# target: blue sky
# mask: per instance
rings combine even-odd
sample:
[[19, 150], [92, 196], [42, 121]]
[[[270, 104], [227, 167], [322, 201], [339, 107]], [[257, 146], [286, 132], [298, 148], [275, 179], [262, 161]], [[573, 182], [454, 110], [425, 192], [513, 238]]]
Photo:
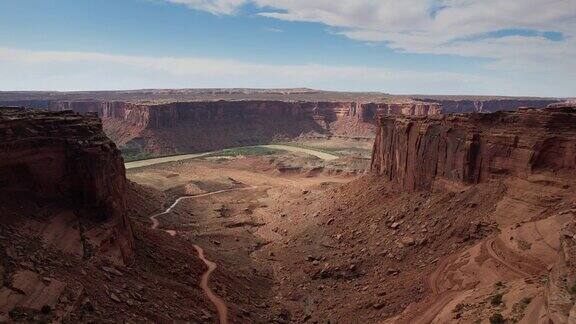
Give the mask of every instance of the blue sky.
[[521, 95], [544, 96], [576, 96], [576, 34], [576, 0], [515, 0], [513, 4], [503, 5], [499, 0], [413, 0], [408, 4], [390, 0], [342, 0], [338, 2], [323, 0], [1, 0], [0, 5], [0, 73], [11, 78], [0, 78], [0, 90], [81, 90], [213, 87], [307, 87], [331, 90], [376, 91], [395, 93]]

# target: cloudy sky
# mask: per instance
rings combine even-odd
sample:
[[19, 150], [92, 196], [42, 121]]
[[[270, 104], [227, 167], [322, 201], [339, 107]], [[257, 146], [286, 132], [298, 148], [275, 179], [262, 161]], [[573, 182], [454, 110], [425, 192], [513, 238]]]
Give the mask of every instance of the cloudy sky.
[[306, 87], [331, 90], [378, 91], [401, 94], [484, 94], [489, 95], [576, 96], [576, 0], [228, 0], [0, 0], [0, 90], [85, 90], [161, 88], [236, 87]]

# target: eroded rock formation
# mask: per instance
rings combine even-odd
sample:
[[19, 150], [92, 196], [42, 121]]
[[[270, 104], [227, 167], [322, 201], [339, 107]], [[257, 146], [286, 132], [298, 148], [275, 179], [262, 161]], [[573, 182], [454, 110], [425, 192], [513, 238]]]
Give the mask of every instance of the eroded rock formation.
[[[60, 219], [72, 227], [61, 229], [65, 236], [75, 242], [53, 242], [71, 247], [71, 251], [87, 257], [86, 253], [103, 253], [126, 263], [132, 259], [133, 236], [126, 212], [126, 188], [127, 184], [122, 156], [115, 144], [104, 134], [100, 119], [95, 115], [82, 116], [69, 111], [61, 112], [50, 112], [17, 108], [0, 108], [0, 196], [2, 212], [0, 217], [3, 223], [23, 220], [28, 215], [35, 217], [39, 214], [44, 215], [40, 222], [55, 223], [54, 219]], [[50, 241], [55, 234], [48, 231], [37, 233]], [[75, 246], [82, 247], [78, 252]]]
[[439, 105], [408, 101], [401, 103], [314, 102], [268, 101], [244, 100], [242, 101], [208, 101], [157, 103], [133, 103], [118, 101], [58, 101], [47, 103], [50, 110], [72, 110], [80, 113], [95, 112], [103, 119], [105, 131], [120, 147], [129, 151], [144, 152], [156, 155], [214, 150], [226, 147], [262, 144], [278, 139], [288, 139], [303, 136], [339, 136], [347, 138], [372, 138], [375, 131], [374, 116], [382, 114], [387, 115], [434, 115], [442, 113]]
[[422, 99], [422, 101], [436, 103], [440, 105], [446, 114], [455, 113], [482, 112], [487, 113], [501, 111], [514, 111], [521, 107], [546, 108], [548, 105], [560, 102], [559, 100], [553, 99], [523, 99], [519, 98], [497, 99]]
[[440, 179], [466, 184], [474, 184], [505, 176], [525, 177], [536, 172], [549, 171], [557, 173], [576, 169], [576, 108], [566, 105], [558, 105], [547, 109], [521, 109], [515, 112], [501, 112], [489, 114], [469, 114], [428, 117], [381, 117], [374, 145], [372, 164], [372, 170], [408, 190], [431, 189]]
[[376, 131], [375, 115], [429, 116], [444, 113], [512, 111], [524, 106], [542, 108], [562, 100], [542, 98], [449, 96], [397, 96], [381, 93], [358, 93], [330, 92], [306, 89], [283, 89], [269, 90], [247, 89], [168, 89], [161, 90], [55, 93], [24, 92], [20, 93], [0, 93], [0, 103], [61, 111], [69, 109], [80, 113], [95, 112], [102, 118], [105, 132], [121, 149], [130, 160], [154, 156], [215, 150], [228, 147], [264, 144], [277, 140], [288, 140], [300, 137], [327, 137], [334, 136], [348, 139], [372, 141]]

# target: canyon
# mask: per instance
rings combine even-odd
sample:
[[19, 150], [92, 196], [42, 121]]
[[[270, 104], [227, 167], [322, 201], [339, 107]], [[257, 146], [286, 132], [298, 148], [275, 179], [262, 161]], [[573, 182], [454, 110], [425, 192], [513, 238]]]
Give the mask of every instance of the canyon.
[[400, 96], [381, 93], [355, 93], [323, 91], [308, 89], [179, 89], [93, 92], [0, 92], [0, 104], [6, 105], [48, 109], [55, 111], [70, 110], [80, 113], [97, 113], [103, 120], [105, 132], [120, 148], [128, 160], [186, 153], [196, 153], [231, 147], [266, 144], [282, 141], [288, 141], [303, 137], [316, 138], [337, 137], [361, 141], [371, 141], [376, 133], [375, 115], [390, 115], [427, 116], [452, 113], [509, 111], [528, 106], [542, 108], [562, 100], [549, 98], [422, 96]]
[[[265, 144], [281, 140], [288, 140], [303, 136], [316, 137], [336, 136], [362, 140], [370, 140], [375, 130], [374, 117], [378, 114], [434, 115], [442, 113], [439, 105], [411, 101], [396, 103], [322, 102], [259, 101], [243, 100], [241, 101], [214, 101], [151, 103], [136, 103], [120, 101], [52, 101], [37, 103], [36, 107], [57, 111], [70, 110], [80, 113], [96, 113], [102, 118], [106, 133], [129, 155], [145, 154], [151, 156], [204, 152], [229, 147]], [[29, 104], [26, 102], [9, 102], [13, 104]]]
[[[90, 101], [66, 97], [30, 108], [0, 108], [0, 270], [5, 278], [0, 293], [0, 320], [5, 321], [84, 321], [280, 323], [324, 322], [339, 323], [460, 323], [535, 322], [569, 323], [575, 320], [576, 254], [576, 106], [570, 102], [543, 99], [529, 108], [504, 108], [503, 103], [464, 104], [475, 113], [453, 113], [447, 104], [406, 98], [396, 102], [350, 98], [359, 94], [340, 94], [338, 100], [310, 100], [309, 89], [256, 92], [258, 96], [306, 96], [305, 101], [247, 99], [237, 90], [199, 91], [204, 96], [232, 96], [225, 100], [131, 102], [110, 97], [112, 92]], [[124, 164], [120, 149], [160, 155], [205, 152]], [[522, 106], [535, 102], [518, 100], [514, 103]]]
[[[203, 264], [194, 248], [176, 248], [183, 242], [164, 242], [152, 233], [148, 234], [147, 225], [138, 224], [138, 216], [146, 213], [139, 201], [146, 198], [146, 190], [127, 180], [122, 156], [116, 146], [104, 133], [100, 118], [95, 114], [80, 115], [70, 111], [54, 112], [16, 108], [0, 108], [0, 270], [3, 280], [0, 289], [0, 322], [98, 322], [123, 319], [137, 322], [145, 320], [164, 321], [171, 316], [161, 314], [167, 310], [182, 320], [198, 322], [209, 316], [204, 309], [210, 307], [208, 302], [204, 302], [201, 289], [186, 282], [200, 278], [203, 273]], [[176, 259], [180, 268], [173, 270], [169, 278], [162, 274]], [[177, 309], [187, 304], [188, 310], [183, 312]]]

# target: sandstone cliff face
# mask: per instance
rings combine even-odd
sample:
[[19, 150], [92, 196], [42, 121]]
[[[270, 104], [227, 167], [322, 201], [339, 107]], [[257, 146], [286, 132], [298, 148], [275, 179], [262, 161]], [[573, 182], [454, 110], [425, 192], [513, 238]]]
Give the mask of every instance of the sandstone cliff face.
[[576, 168], [576, 108], [565, 105], [546, 109], [521, 109], [515, 112], [501, 112], [489, 114], [472, 114], [452, 115], [426, 118], [420, 117], [381, 117], [374, 145], [372, 164], [372, 170], [407, 190], [431, 189], [438, 180], [447, 180], [465, 184], [474, 184], [505, 176], [525, 177], [531, 174], [546, 171], [559, 173]]
[[57, 204], [62, 208], [72, 210], [77, 217], [93, 225], [104, 224], [105, 231], [92, 232], [97, 238], [98, 251], [106, 252], [113, 250], [119, 253], [124, 261], [129, 261], [132, 257], [133, 238], [126, 212], [126, 181], [123, 160], [119, 151], [111, 140], [104, 134], [100, 120], [96, 115], [81, 116], [72, 112], [50, 112], [34, 110], [0, 108], [0, 194], [3, 208], [8, 208], [18, 202], [28, 205], [44, 206]]
[[44, 103], [36, 103], [36, 106], [44, 106], [49, 109], [58, 111], [67, 110], [72, 110], [79, 113], [96, 112], [100, 117], [125, 119], [136, 124], [153, 127], [169, 127], [186, 120], [195, 121], [203, 120], [212, 121], [232, 120], [239, 117], [246, 119], [265, 116], [281, 117], [288, 116], [302, 118], [317, 116], [323, 116], [328, 122], [333, 122], [340, 118], [349, 117], [356, 118], [364, 122], [372, 122], [375, 114], [398, 115], [435, 115], [443, 113], [440, 105], [433, 103], [410, 102], [400, 103], [369, 103], [347, 102], [299, 102], [277, 101], [250, 101], [214, 101], [178, 102], [163, 104], [141, 104], [118, 101], [52, 101]]
[[245, 100], [241, 101], [212, 101], [178, 102], [159, 104], [95, 101], [49, 102], [49, 109], [58, 111], [70, 109], [78, 113], [96, 112], [103, 120], [105, 132], [120, 146], [128, 151], [145, 152], [157, 155], [214, 150], [226, 147], [262, 144], [277, 139], [288, 139], [303, 136], [340, 136], [348, 138], [373, 138], [375, 131], [374, 116], [384, 114], [434, 115], [442, 113], [439, 105], [408, 101], [396, 104], [345, 102], [303, 102]]
[[436, 103], [440, 105], [446, 114], [455, 113], [480, 112], [514, 111], [522, 107], [545, 108], [551, 104], [558, 103], [560, 100], [548, 99], [534, 99], [530, 100], [524, 99], [500, 99], [478, 100], [457, 100], [441, 99], [439, 100], [425, 100], [427, 101]]
[[452, 99], [442, 98], [440, 99], [429, 99], [425, 102], [405, 99], [392, 100], [383, 102], [250, 100], [193, 101], [161, 103], [95, 100], [29, 100], [25, 103], [34, 107], [44, 107], [55, 111], [70, 110], [81, 113], [95, 112], [102, 118], [105, 133], [129, 156], [133, 155], [139, 157], [208, 151], [229, 147], [264, 144], [276, 140], [290, 139], [305, 136], [309, 137], [326, 136], [371, 140], [376, 132], [376, 115], [436, 116], [443, 113], [466, 112], [488, 112], [504, 110], [515, 110], [523, 106], [544, 107], [559, 101], [543, 99]]

